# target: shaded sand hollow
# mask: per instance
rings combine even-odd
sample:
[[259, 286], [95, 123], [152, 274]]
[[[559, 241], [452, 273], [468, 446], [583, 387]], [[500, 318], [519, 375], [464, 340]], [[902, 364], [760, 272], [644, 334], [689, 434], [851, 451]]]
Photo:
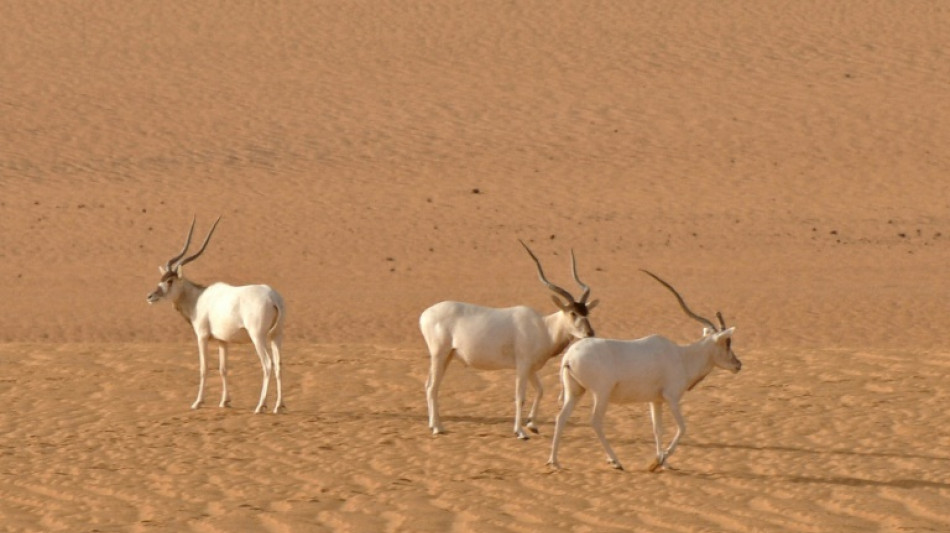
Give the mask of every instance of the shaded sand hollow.
[[[945, 323], [950, 253], [950, 10], [940, 2], [401, 2], [6, 2], [0, 21], [0, 422], [0, 531], [944, 531], [950, 528], [950, 444]], [[443, 299], [554, 310], [517, 238], [530, 242], [553, 280], [571, 288], [568, 253], [574, 247], [582, 276], [602, 303], [591, 317], [598, 335], [628, 339], [659, 331], [682, 343], [699, 333], [663, 289], [636, 270], [645, 267], [672, 281], [699, 313], [721, 311], [736, 328], [741, 374], [715, 373], [685, 399], [688, 433], [673, 459], [678, 470], [649, 475], [652, 441], [646, 406], [612, 406], [606, 431], [627, 471], [610, 470], [588, 423], [586, 398], [567, 429], [558, 473], [545, 467], [557, 404], [556, 360], [545, 366], [541, 435], [523, 443], [511, 436], [513, 374], [450, 367], [441, 395], [446, 436], [427, 432], [423, 385], [429, 365], [416, 321], [422, 309]], [[206, 254], [185, 270], [196, 282], [267, 283], [283, 293], [289, 310], [284, 354], [286, 414], [252, 416], [260, 380], [259, 364], [248, 347], [232, 351], [232, 409], [189, 409], [197, 383], [196, 350], [187, 326], [169, 305], [147, 306], [144, 299], [196, 213], [201, 234], [219, 213], [223, 219]], [[208, 405], [215, 405], [221, 382], [211, 371]]]

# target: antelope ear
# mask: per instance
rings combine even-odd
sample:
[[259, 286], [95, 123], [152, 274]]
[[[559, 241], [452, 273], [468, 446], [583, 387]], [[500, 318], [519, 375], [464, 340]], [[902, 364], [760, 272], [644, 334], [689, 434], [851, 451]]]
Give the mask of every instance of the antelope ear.
[[586, 307], [588, 311], [589, 311], [596, 307], [599, 303], [599, 299], [596, 299], [586, 304]]
[[730, 339], [734, 333], [735, 327], [731, 327], [723, 331], [716, 333], [714, 339], [715, 337], [716, 342], [721, 342], [727, 339]]
[[163, 275], [168, 271], [166, 267], [167, 266], [162, 265], [158, 267], [161, 275]]
[[182, 265], [178, 265], [176, 268], [176, 273], [177, 277], [181, 278], [182, 276]]
[[570, 307], [568, 305], [563, 303], [558, 297], [552, 294], [551, 296], [552, 300], [559, 309], [563, 311], [567, 311]]

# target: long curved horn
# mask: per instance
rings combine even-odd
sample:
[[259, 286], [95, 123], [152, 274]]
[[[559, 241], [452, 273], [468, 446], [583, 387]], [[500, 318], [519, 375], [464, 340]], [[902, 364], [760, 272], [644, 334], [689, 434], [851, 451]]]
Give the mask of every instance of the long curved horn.
[[723, 317], [721, 312], [717, 311], [716, 315], [718, 320], [721, 327], [720, 331], [724, 331], [726, 328], [727, 330], [726, 325]]
[[201, 247], [198, 252], [178, 262], [177, 266], [183, 266], [188, 263], [198, 258], [204, 251], [209, 242], [218, 222], [219, 222], [221, 217], [219, 216], [215, 221], [212, 226]]
[[714, 331], [718, 331], [715, 325], [709, 320], [695, 313], [688, 308], [685, 302], [678, 292], [668, 283], [649, 271], [643, 269], [639, 269], [643, 272], [652, 277], [672, 292], [677, 299], [681, 307], [686, 314], [692, 318], [704, 324]]
[[577, 274], [576, 264], [576, 260], [573, 249], [571, 249], [572, 269], [572, 273], [575, 280], [581, 287], [584, 290], [577, 303], [585, 304], [590, 295], [591, 290], [589, 286], [582, 282], [579, 278]]
[[519, 241], [534, 261], [537, 267], [539, 278], [550, 290], [558, 294], [568, 300], [568, 302], [575, 302], [574, 298], [569, 292], [547, 280], [543, 272], [541, 264], [537, 257], [520, 238]]
[[193, 219], [192, 223], [187, 235], [185, 243], [183, 247], [179, 253], [167, 261], [165, 266], [166, 270], [172, 270], [176, 262], [183, 257], [187, 250], [190, 245], [196, 220], [196, 215]]

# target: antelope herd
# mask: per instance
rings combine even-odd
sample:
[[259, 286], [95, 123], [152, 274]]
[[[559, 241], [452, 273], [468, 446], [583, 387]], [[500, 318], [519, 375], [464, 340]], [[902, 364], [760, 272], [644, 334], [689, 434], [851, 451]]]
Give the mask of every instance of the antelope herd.
[[[674, 287], [651, 272], [643, 270], [672, 293], [685, 313], [705, 326], [701, 339], [683, 346], [657, 334], [634, 340], [612, 340], [595, 337], [589, 315], [599, 300], [588, 301], [591, 289], [579, 279], [574, 251], [570, 251], [572, 276], [582, 290], [579, 298], [547, 279], [539, 259], [523, 241], [519, 241], [535, 264], [540, 281], [550, 292], [557, 310], [546, 316], [527, 306], [493, 308], [453, 301], [442, 301], [423, 311], [418, 322], [431, 358], [425, 387], [429, 427], [433, 434], [445, 433], [439, 415], [438, 392], [449, 363], [455, 358], [477, 370], [513, 369], [515, 373], [515, 401], [514, 434], [520, 439], [529, 439], [526, 429], [538, 434], [537, 416], [544, 389], [537, 374], [549, 360], [564, 352], [560, 368], [563, 404], [557, 417], [548, 465], [560, 469], [557, 456], [564, 428], [578, 399], [589, 389], [593, 398], [591, 426], [606, 451], [608, 465], [623, 469], [604, 434], [603, 420], [609, 403], [649, 402], [657, 453], [649, 471], [669, 468], [668, 460], [685, 432], [685, 422], [679, 406], [683, 396], [717, 367], [737, 373], [742, 365], [732, 350], [733, 327], [727, 328], [721, 313], [717, 313], [719, 325], [691, 311]], [[219, 407], [228, 407], [227, 362], [229, 344], [252, 343], [263, 367], [261, 394], [254, 413], [265, 411], [271, 377], [276, 378], [275, 414], [282, 408], [281, 349], [285, 316], [283, 297], [268, 285], [233, 286], [220, 282], [205, 286], [186, 279], [181, 268], [203, 254], [221, 217], [212, 225], [199, 250], [186, 258], [196, 223], [193, 219], [181, 251], [159, 267], [161, 275], [157, 288], [146, 296], [149, 304], [168, 299], [191, 326], [197, 338], [199, 361], [199, 389], [191, 408], [198, 409], [204, 401], [208, 341], [217, 341], [222, 391]], [[661, 407], [667, 403], [678, 427], [668, 447], [663, 448]], [[526, 421], [522, 417], [528, 382], [536, 393]]]

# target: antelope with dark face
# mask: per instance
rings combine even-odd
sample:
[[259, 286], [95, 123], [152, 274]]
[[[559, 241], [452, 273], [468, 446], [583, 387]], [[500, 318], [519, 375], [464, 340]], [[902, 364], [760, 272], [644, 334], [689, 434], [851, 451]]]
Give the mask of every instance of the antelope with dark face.
[[[691, 311], [677, 291], [669, 284], [652, 273], [644, 271], [672, 292], [686, 314], [704, 325], [703, 337], [692, 344], [679, 345], [662, 336], [654, 335], [635, 340], [584, 339], [574, 344], [563, 356], [560, 373], [565, 401], [557, 418], [550, 458], [548, 464], [558, 469], [558, 447], [563, 430], [577, 400], [589, 389], [593, 396], [591, 425], [607, 454], [608, 463], [619, 470], [623, 468], [606, 440], [603, 430], [603, 420], [609, 403], [649, 402], [656, 447], [656, 458], [649, 468], [650, 472], [666, 467], [667, 461], [685, 432], [685, 422], [680, 409], [680, 402], [685, 392], [691, 390], [717, 366], [737, 374], [742, 365], [732, 350], [732, 339], [735, 328], [727, 328], [721, 314], [717, 313], [720, 327]], [[669, 405], [678, 428], [669, 446], [664, 450], [662, 446], [662, 427], [661, 408], [663, 403]]]
[[[466, 365], [479, 370], [514, 369], [516, 373], [514, 434], [521, 439], [528, 439], [525, 427], [537, 434], [536, 421], [538, 406], [543, 394], [542, 385], [537, 373], [549, 359], [560, 354], [572, 339], [594, 336], [589, 320], [589, 313], [597, 304], [596, 300], [589, 302], [590, 288], [578, 279], [574, 255], [572, 250], [572, 271], [574, 279], [584, 291], [577, 300], [566, 290], [548, 281], [537, 258], [525, 244], [520, 242], [535, 263], [541, 282], [553, 292], [552, 298], [559, 310], [552, 314], [545, 316], [528, 307], [490, 308], [466, 303], [447, 301], [435, 304], [420, 315], [420, 327], [430, 354], [430, 368], [426, 386], [430, 430], [435, 434], [444, 432], [439, 416], [438, 398], [439, 388], [449, 362], [456, 357]], [[535, 388], [536, 395], [525, 426], [521, 418], [528, 381]]]
[[268, 285], [233, 286], [220, 282], [205, 286], [192, 282], [183, 276], [182, 267], [202, 255], [220, 218], [212, 226], [200, 249], [192, 255], [184, 257], [190, 245], [195, 224], [194, 219], [182, 250], [159, 268], [161, 275], [157, 288], [146, 296], [150, 305], [165, 299], [171, 301], [176, 309], [191, 325], [197, 337], [198, 347], [200, 378], [197, 398], [191, 406], [194, 410], [203, 404], [206, 372], [206, 356], [209, 340], [217, 340], [219, 352], [219, 369], [222, 381], [221, 407], [228, 407], [230, 400], [227, 385], [227, 359], [229, 343], [252, 343], [259, 357], [263, 372], [263, 379], [260, 399], [254, 412], [259, 413], [266, 409], [266, 399], [271, 375], [276, 378], [277, 397], [273, 412], [277, 413], [282, 406], [281, 349], [285, 311], [282, 297]]

